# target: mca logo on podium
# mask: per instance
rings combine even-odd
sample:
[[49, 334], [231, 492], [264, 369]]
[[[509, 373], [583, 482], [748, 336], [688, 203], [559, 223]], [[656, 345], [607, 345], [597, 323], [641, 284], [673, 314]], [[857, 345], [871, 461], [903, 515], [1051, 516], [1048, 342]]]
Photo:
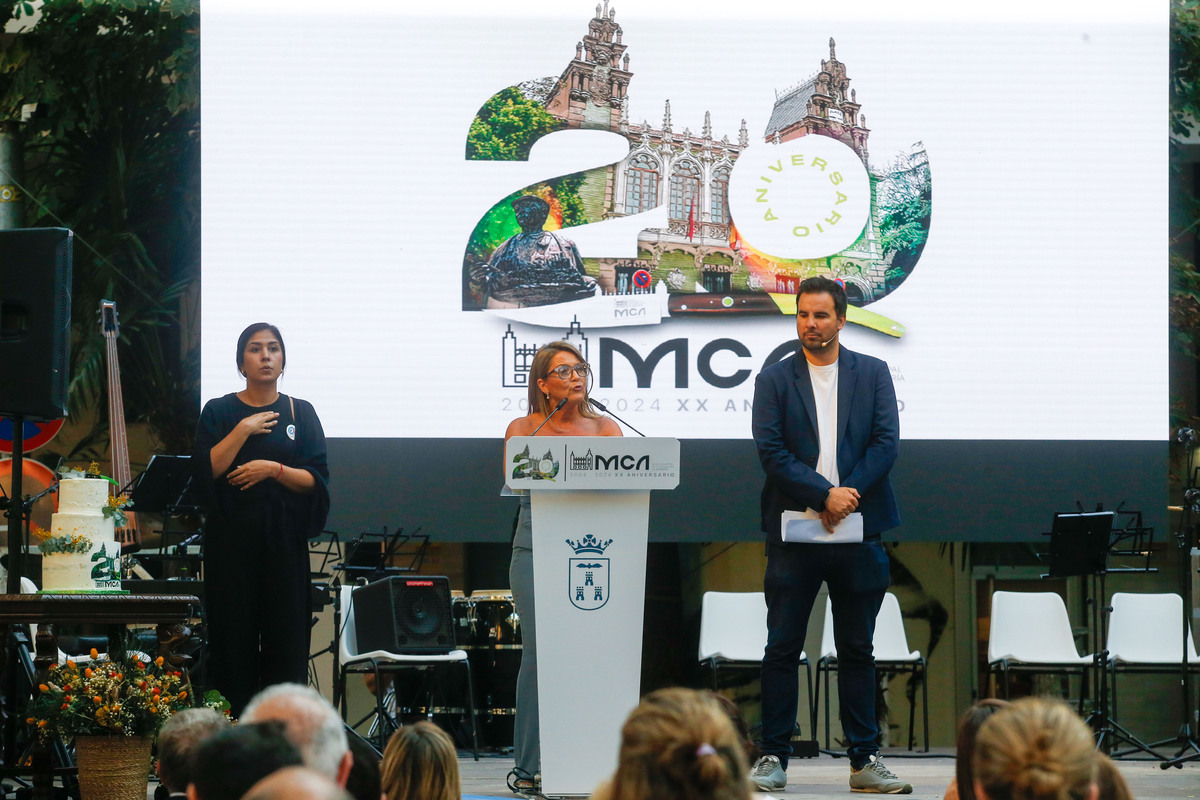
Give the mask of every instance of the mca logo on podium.
[[609, 599], [608, 590], [610, 585], [609, 576], [610, 558], [600, 557], [614, 540], [601, 541], [592, 534], [587, 534], [577, 542], [566, 538], [565, 543], [572, 548], [578, 557], [568, 559], [568, 591], [571, 602], [575, 607], [585, 611], [597, 610], [605, 605]]

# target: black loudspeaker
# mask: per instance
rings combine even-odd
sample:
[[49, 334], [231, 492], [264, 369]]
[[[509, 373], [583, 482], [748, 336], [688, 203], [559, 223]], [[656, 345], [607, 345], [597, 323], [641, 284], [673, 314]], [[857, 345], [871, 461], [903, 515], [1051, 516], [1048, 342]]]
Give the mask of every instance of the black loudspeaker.
[[[60, 228], [0, 230], [0, 362], [8, 373], [0, 377], [0, 416], [22, 416], [34, 422], [66, 418], [70, 341], [72, 260], [72, 231]], [[13, 364], [21, 366], [19, 379], [10, 371]]]
[[352, 596], [352, 612], [354, 616], [358, 653], [379, 650], [401, 654], [431, 654], [446, 653], [455, 648], [449, 579], [441, 576], [392, 576], [353, 590]]

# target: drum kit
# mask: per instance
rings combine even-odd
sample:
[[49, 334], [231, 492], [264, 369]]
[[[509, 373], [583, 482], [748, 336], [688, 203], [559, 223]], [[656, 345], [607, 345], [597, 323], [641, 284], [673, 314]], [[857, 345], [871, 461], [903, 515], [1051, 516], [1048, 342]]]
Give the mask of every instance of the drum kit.
[[467, 651], [476, 686], [475, 695], [479, 703], [480, 738], [487, 747], [504, 750], [512, 748], [516, 698], [515, 687], [522, 654], [520, 622], [510, 590], [481, 590], [473, 591], [469, 596], [455, 592], [452, 601], [452, 612], [456, 638], [459, 648]]

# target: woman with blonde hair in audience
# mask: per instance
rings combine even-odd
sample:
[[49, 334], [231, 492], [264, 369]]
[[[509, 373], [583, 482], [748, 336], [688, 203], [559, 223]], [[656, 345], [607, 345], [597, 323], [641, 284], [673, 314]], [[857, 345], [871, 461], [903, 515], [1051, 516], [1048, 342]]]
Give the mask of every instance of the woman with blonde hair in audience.
[[975, 703], [960, 717], [957, 730], [955, 776], [945, 792], [943, 800], [976, 800], [972, 767], [972, 757], [978, 732], [983, 723], [999, 710], [1009, 706], [1010, 702], [996, 698], [985, 698]]
[[670, 688], [656, 691], [646, 696], [631, 714], [622, 728], [618, 767], [611, 781], [599, 787], [592, 800], [749, 800], [748, 766], [741, 742], [728, 716], [714, 698], [707, 693], [681, 688]]
[[392, 736], [385, 747], [381, 768], [381, 787], [386, 800], [461, 800], [461, 784], [457, 762], [457, 755], [452, 741], [447, 734], [431, 722], [421, 721], [400, 728]]
[[1098, 794], [1096, 761], [1092, 733], [1085, 723], [1064, 703], [1040, 698], [1024, 698], [997, 712], [984, 722], [977, 735], [973, 764], [975, 794], [982, 800], [1097, 800]]
[[1127, 783], [1114, 761], [1104, 753], [1096, 752], [1095, 756], [1097, 763], [1097, 783], [1099, 790], [1099, 800], [1133, 800], [1133, 796]]

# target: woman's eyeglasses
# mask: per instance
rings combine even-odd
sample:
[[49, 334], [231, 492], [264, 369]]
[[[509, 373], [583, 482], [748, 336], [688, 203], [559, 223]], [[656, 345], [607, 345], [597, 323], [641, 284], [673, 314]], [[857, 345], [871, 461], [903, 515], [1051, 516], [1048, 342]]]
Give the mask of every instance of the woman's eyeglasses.
[[565, 381], [570, 379], [572, 371], [581, 378], [586, 379], [590, 371], [589, 364], [581, 362], [574, 365], [562, 365], [549, 371], [552, 374]]

